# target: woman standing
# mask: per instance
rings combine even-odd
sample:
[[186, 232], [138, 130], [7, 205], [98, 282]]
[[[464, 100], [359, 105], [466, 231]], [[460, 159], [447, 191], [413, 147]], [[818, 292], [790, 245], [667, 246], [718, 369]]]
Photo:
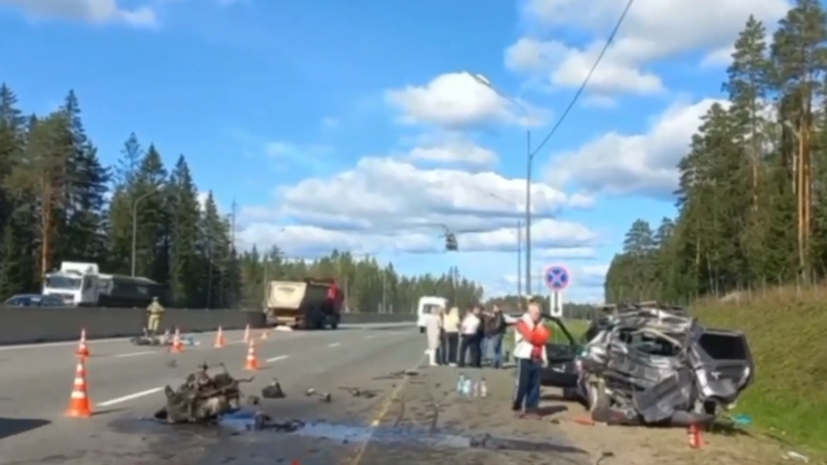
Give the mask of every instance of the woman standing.
[[426, 324], [426, 330], [428, 341], [428, 345], [430, 364], [432, 366], [438, 366], [437, 357], [440, 346], [441, 333], [443, 325], [442, 321], [442, 317], [444, 310], [439, 308], [430, 314]]
[[454, 306], [447, 313], [443, 319], [444, 340], [442, 346], [443, 363], [453, 366], [457, 366], [458, 356], [459, 334], [460, 319], [458, 307]]

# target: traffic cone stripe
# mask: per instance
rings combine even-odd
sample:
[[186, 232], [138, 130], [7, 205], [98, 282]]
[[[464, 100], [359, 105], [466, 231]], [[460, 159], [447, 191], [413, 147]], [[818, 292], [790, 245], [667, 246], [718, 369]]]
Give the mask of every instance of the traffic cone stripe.
[[66, 412], [66, 416], [75, 417], [92, 417], [91, 404], [88, 397], [86, 381], [86, 372], [83, 358], [76, 366], [76, 372], [73, 383], [73, 388], [70, 397], [69, 407]]

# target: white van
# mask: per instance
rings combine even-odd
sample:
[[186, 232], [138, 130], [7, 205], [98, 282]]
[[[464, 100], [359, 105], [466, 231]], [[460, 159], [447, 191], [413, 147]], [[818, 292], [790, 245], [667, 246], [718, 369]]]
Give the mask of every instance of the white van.
[[419, 333], [425, 333], [428, 319], [435, 310], [439, 308], [446, 308], [447, 304], [447, 299], [441, 297], [431, 296], [424, 296], [419, 299], [417, 309]]

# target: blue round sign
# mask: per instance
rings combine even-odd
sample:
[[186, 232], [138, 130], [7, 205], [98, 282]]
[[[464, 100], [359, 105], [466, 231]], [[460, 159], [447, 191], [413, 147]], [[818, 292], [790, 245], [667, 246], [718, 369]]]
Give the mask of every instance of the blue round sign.
[[568, 270], [563, 266], [556, 265], [548, 268], [545, 273], [545, 280], [548, 287], [552, 290], [557, 291], [561, 291], [566, 288], [567, 288], [570, 283], [570, 275]]

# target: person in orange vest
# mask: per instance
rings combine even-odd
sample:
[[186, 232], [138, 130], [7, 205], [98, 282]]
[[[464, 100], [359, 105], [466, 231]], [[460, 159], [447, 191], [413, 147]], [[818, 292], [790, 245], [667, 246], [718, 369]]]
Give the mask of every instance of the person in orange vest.
[[548, 362], [545, 344], [550, 339], [550, 330], [542, 323], [540, 305], [532, 301], [528, 306], [527, 312], [515, 323], [515, 344], [513, 354], [517, 362], [517, 377], [512, 409], [516, 412], [522, 411], [521, 418], [539, 418], [538, 408], [540, 400], [541, 374], [543, 367], [547, 366]]

